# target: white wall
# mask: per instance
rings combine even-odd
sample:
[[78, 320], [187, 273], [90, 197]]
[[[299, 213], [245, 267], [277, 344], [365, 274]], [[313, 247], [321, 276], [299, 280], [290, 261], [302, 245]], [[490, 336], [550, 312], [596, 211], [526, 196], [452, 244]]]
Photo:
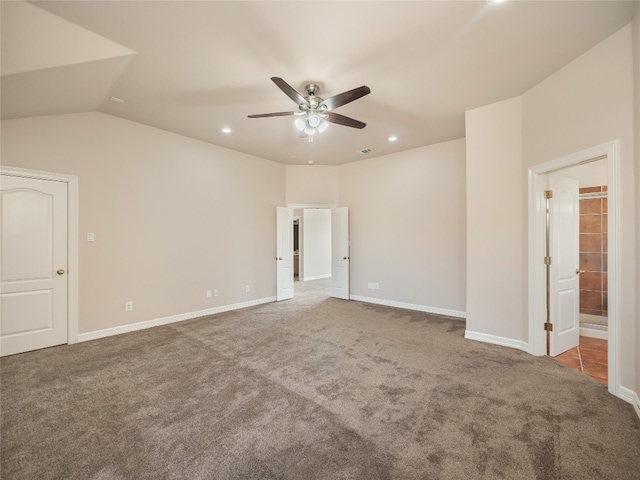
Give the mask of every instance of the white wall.
[[285, 169], [286, 173], [286, 205], [321, 206], [337, 205], [339, 196], [338, 194], [339, 182], [339, 167], [328, 165], [287, 165]]
[[[466, 229], [465, 224], [465, 145], [464, 138], [444, 143], [347, 164], [340, 166], [340, 205], [350, 207], [351, 268], [350, 293], [355, 295], [459, 312], [465, 312]], [[379, 283], [380, 290], [368, 290], [368, 282]]]
[[[628, 25], [557, 72], [526, 93], [522, 98], [523, 106], [523, 140], [524, 180], [527, 168], [613, 140], [620, 140], [619, 204], [620, 226], [620, 326], [621, 385], [630, 389], [635, 385], [636, 337], [636, 284], [636, 243], [635, 172], [634, 159], [632, 28]], [[528, 194], [523, 190], [523, 198]]]
[[[100, 113], [84, 113], [3, 121], [1, 154], [4, 165], [71, 174], [79, 176], [79, 248], [80, 278], [79, 332], [83, 333], [210, 308], [275, 296], [275, 207], [284, 204], [285, 173], [282, 165]], [[218, 289], [221, 295], [207, 300], [206, 289]], [[134, 312], [124, 313], [125, 301], [134, 301]], [[95, 232], [95, 243], [84, 242], [87, 232]], [[251, 293], [245, 293], [245, 284], [252, 285]]]
[[304, 230], [303, 237], [303, 255], [302, 262], [304, 266], [302, 281], [331, 277], [331, 209], [304, 209], [302, 225]]
[[526, 231], [523, 225], [524, 201], [522, 175], [522, 101], [519, 97], [466, 112], [467, 188], [467, 332], [493, 335], [511, 340], [527, 342], [526, 306]]

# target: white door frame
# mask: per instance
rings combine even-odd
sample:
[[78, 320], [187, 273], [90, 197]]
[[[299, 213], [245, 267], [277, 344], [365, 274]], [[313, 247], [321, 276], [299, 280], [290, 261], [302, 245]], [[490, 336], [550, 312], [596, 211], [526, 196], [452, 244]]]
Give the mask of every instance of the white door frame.
[[67, 184], [67, 222], [68, 227], [67, 236], [67, 265], [68, 275], [67, 280], [68, 294], [67, 325], [67, 344], [73, 344], [78, 342], [78, 270], [79, 266], [78, 257], [78, 184], [79, 180], [77, 176], [43, 171], [39, 171], [21, 168], [0, 165], [0, 174], [10, 176], [62, 182]]
[[577, 165], [599, 159], [607, 159], [608, 191], [608, 341], [608, 391], [614, 395], [620, 396], [619, 327], [619, 277], [620, 267], [619, 244], [620, 235], [619, 208], [619, 141], [612, 141], [529, 168], [528, 173], [529, 196], [528, 207], [528, 285], [529, 353], [540, 356], [546, 354], [546, 340], [544, 326], [546, 315], [546, 302], [545, 267], [543, 260], [545, 255], [545, 208], [543, 194], [545, 187], [544, 175], [568, 167]]

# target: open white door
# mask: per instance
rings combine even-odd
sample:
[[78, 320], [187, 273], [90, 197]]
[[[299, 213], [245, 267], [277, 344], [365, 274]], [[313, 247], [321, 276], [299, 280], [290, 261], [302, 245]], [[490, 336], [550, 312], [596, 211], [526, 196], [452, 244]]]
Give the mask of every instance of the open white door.
[[277, 240], [276, 244], [277, 248], [276, 255], [277, 285], [277, 290], [276, 297], [277, 301], [285, 300], [293, 298], [294, 292], [294, 273], [293, 250], [293, 209], [286, 207], [277, 207], [276, 217], [277, 225]]
[[349, 300], [350, 296], [349, 285], [349, 266], [350, 262], [349, 245], [349, 214], [348, 207], [338, 207], [332, 209], [331, 231], [332, 241], [331, 251], [332, 261], [332, 281], [331, 296], [337, 298]]
[[550, 319], [553, 329], [550, 336], [549, 352], [552, 357], [577, 346], [579, 342], [579, 184], [577, 180], [570, 179], [555, 175], [549, 177], [549, 189], [553, 192], [551, 201], [550, 220], [551, 261], [549, 286], [550, 302]]
[[3, 356], [67, 343], [68, 322], [67, 309], [67, 183], [2, 175], [0, 232], [2, 259], [0, 294], [1, 300], [0, 349]]

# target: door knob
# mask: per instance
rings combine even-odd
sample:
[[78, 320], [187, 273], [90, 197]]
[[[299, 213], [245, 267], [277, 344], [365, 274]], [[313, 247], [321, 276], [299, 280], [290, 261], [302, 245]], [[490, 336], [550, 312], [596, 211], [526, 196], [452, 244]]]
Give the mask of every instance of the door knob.
[[58, 275], [63, 275], [65, 272], [65, 270], [63, 269], [58, 269], [57, 272]]
[[344, 255], [343, 260], [346, 260], [350, 258], [346, 256], [345, 256]]
[[576, 274], [584, 274], [585, 272], [585, 270], [576, 269]]
[[283, 260], [283, 257], [278, 257], [278, 260], [281, 260], [279, 261]]

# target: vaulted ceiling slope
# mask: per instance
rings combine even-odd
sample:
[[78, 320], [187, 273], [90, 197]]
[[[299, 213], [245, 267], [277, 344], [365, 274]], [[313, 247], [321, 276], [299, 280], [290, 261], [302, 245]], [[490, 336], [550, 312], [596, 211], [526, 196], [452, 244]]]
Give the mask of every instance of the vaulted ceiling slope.
[[[496, 5], [481, 1], [382, 2], [378, 1], [294, 2], [246, 1], [237, 2], [197, 1], [33, 1], [2, 1], [2, 119], [96, 110], [285, 164], [340, 164], [366, 158], [360, 151], [368, 148], [372, 157], [464, 137], [464, 111], [521, 94], [630, 22], [639, 1], [512, 1]], [[365, 84], [373, 93], [340, 108], [339, 113], [368, 123], [363, 130], [333, 124], [311, 142], [298, 138], [293, 117], [248, 119], [250, 114], [296, 110], [296, 105], [268, 79], [280, 76], [301, 93], [308, 82], [318, 83], [323, 99]], [[111, 96], [125, 100], [122, 104], [110, 100]], [[394, 143], [387, 140], [392, 134], [399, 138]]]

